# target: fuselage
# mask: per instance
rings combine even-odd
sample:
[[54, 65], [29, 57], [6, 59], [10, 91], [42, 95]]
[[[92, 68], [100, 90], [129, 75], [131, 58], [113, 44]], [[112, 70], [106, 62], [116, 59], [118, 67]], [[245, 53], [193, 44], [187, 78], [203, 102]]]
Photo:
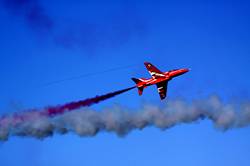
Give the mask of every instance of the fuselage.
[[137, 85], [137, 87], [144, 87], [144, 88], [148, 86], [149, 86], [162, 82], [166, 81], [170, 81], [173, 78], [183, 74], [189, 71], [189, 69], [183, 68], [185, 69], [181, 69], [171, 70], [160, 74], [156, 73], [155, 72], [155, 76], [148, 79], [142, 78], [140, 78], [141, 82], [140, 81]]
[[136, 86], [138, 90], [138, 94], [141, 96], [143, 92], [144, 88], [145, 88], [152, 85], [156, 85], [161, 101], [167, 97], [167, 94], [168, 82], [173, 78], [183, 74], [189, 71], [190, 70], [185, 68], [181, 69], [178, 69], [172, 70], [165, 72], [160, 71], [159, 69], [149, 62], [144, 62], [144, 64], [151, 76], [152, 77], [148, 79], [142, 78], [131, 78], [136, 84]]

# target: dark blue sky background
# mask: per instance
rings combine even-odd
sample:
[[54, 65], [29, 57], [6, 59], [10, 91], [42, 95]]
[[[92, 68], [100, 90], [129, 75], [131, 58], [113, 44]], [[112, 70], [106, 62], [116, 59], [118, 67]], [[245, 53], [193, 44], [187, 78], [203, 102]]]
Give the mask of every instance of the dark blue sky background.
[[[1, 80], [0, 93], [0, 114], [20, 111], [27, 108], [41, 108], [48, 105], [53, 105], [86, 98], [134, 85], [129, 77], [150, 77], [143, 65], [143, 61], [150, 61], [162, 70], [185, 67], [192, 68], [192, 71], [170, 82], [168, 98], [182, 97], [188, 100], [195, 99], [213, 94], [217, 94], [225, 101], [249, 100], [250, 42], [250, 3], [246, 1], [174, 1], [170, 2], [156, 1], [90, 1], [64, 0], [60, 1], [52, 0], [1, 0], [0, 17], [1, 24], [0, 29], [0, 76]], [[18, 165], [22, 166], [31, 165], [42, 166], [63, 165], [116, 165], [121, 166], [136, 165], [231, 165], [249, 166], [250, 140], [249, 128], [238, 129], [222, 132], [215, 129], [210, 121], [205, 120], [192, 124], [183, 124], [163, 132], [154, 128], [147, 128], [142, 131], [134, 131], [124, 138], [120, 138], [111, 133], [102, 133], [92, 138], [81, 138], [73, 134], [57, 135], [40, 141], [32, 138], [21, 138], [13, 137], [8, 141], [0, 144], [0, 165], [7, 166]], [[154, 86], [146, 89], [143, 96], [139, 98], [136, 89], [92, 107], [98, 110], [114, 104], [119, 104], [133, 108], [138, 108], [145, 102], [159, 103], [159, 97]], [[132, 66], [123, 70], [119, 70], [45, 86], [49, 82], [89, 73], [101, 72], [113, 68], [128, 66]]]

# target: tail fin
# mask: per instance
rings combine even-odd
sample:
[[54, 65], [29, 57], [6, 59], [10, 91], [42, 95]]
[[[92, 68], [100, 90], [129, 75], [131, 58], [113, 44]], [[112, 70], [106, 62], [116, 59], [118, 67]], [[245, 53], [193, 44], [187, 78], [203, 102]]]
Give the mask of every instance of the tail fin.
[[[138, 87], [137, 85], [139, 95], [142, 95], [144, 87], [142, 86], [143, 87]], [[136, 84], [141, 83], [139, 82], [143, 82], [139, 79], [135, 78], [131, 78]]]
[[141, 83], [139, 82], [143, 82], [139, 79], [135, 78], [131, 78], [136, 84]]

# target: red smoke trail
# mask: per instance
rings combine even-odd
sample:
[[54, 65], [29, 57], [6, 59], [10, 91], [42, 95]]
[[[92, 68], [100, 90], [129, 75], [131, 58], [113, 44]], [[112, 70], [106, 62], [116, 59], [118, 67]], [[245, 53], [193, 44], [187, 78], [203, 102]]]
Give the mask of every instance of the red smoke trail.
[[[2, 135], [7, 134], [8, 133], [3, 133], [2, 129], [10, 131], [12, 127], [13, 128], [18, 128], [19, 125], [23, 124], [23, 122], [33, 123], [37, 120], [65, 113], [65, 112], [74, 110], [83, 107], [90, 106], [92, 105], [100, 102], [113, 97], [120, 94], [135, 88], [136, 87], [131, 87], [126, 89], [125, 89], [105, 94], [106, 95], [97, 96], [93, 98], [89, 98], [84, 100], [82, 100], [75, 102], [67, 103], [63, 105], [60, 105], [52, 107], [48, 107], [43, 110], [45, 111], [40, 111], [36, 109], [27, 110], [23, 112], [15, 113], [7, 115], [0, 116], [0, 142], [1, 140]], [[20, 133], [20, 135], [25, 135], [25, 133]], [[3, 136], [6, 137], [7, 135]]]
[[67, 111], [71, 111], [79, 108], [87, 106], [91, 106], [92, 105], [100, 102], [113, 97], [120, 94], [130, 90], [136, 87], [130, 87], [125, 89], [113, 92], [104, 95], [93, 97], [95, 98], [90, 98], [83, 100], [82, 100], [75, 102], [68, 103], [66, 104], [53, 107], [50, 107], [46, 108], [46, 110], [45, 114], [46, 114], [50, 116], [56, 115], [58, 114], [62, 114]]

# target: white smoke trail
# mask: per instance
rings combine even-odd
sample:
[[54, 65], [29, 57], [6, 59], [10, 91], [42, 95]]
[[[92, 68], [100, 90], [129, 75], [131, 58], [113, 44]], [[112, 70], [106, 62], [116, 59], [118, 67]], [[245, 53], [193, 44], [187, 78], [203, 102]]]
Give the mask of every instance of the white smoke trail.
[[128, 134], [131, 130], [138, 129], [140, 130], [149, 126], [154, 126], [162, 129], [166, 129], [182, 123], [191, 123], [205, 118], [212, 120], [216, 128], [224, 130], [244, 127], [250, 124], [250, 102], [240, 103], [224, 103], [216, 96], [211, 96], [205, 99], [196, 100], [191, 102], [179, 99], [171, 100], [167, 100], [163, 105], [148, 104], [144, 104], [142, 108], [138, 110], [130, 110], [120, 106], [114, 106], [111, 108], [97, 111], [86, 108], [70, 112], [54, 117], [47, 117], [37, 112], [29, 112], [23, 113], [22, 118], [17, 119], [15, 115], [11, 115], [0, 118], [0, 140], [6, 140], [11, 136], [20, 136], [40, 138], [51, 136], [56, 133], [63, 134], [70, 132], [76, 133], [80, 136], [93, 136], [102, 131], [113, 132], [120, 136]]

